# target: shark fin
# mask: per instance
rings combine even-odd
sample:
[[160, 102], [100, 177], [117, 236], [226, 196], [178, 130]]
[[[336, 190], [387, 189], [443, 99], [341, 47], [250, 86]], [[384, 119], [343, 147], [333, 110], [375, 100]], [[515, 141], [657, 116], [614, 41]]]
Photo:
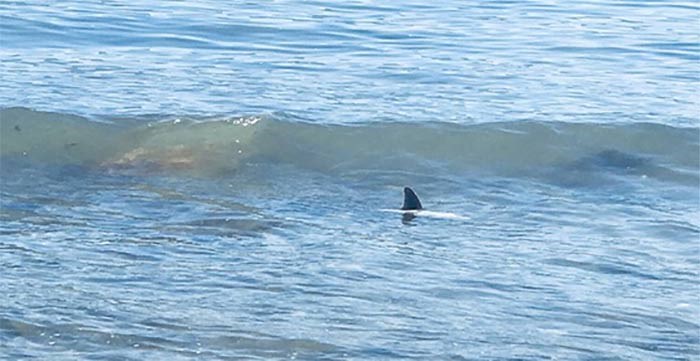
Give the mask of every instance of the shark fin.
[[421, 203], [417, 195], [412, 189], [408, 187], [404, 187], [404, 199], [403, 203], [402, 210], [419, 210], [423, 208]]

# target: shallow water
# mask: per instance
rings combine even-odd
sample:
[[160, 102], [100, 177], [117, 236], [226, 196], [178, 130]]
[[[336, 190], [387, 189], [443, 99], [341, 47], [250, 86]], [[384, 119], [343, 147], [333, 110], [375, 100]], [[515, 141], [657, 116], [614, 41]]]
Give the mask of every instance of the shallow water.
[[[406, 2], [402, 4], [301, 2], [237, 3], [226, 8], [215, 2], [66, 2], [49, 6], [32, 1], [0, 3], [0, 108], [0, 359], [98, 360], [285, 359], [693, 360], [700, 354], [700, 189], [700, 142], [697, 116], [698, 4], [679, 2], [580, 2], [565, 5], [545, 2]], [[398, 212], [404, 185], [413, 186], [427, 210], [411, 219]]]

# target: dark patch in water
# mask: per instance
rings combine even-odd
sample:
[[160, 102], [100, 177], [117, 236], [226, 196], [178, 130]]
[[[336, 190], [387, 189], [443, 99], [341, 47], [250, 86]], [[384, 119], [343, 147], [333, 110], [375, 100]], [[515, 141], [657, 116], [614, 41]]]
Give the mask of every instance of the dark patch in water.
[[264, 233], [269, 232], [284, 226], [282, 222], [274, 220], [244, 219], [235, 218], [210, 218], [169, 225], [166, 229], [175, 230], [192, 227], [196, 228], [201, 232], [213, 235], [234, 237], [239, 236], [248, 236], [253, 237], [258, 236]]
[[645, 158], [626, 153], [616, 150], [604, 150], [594, 156], [594, 161], [599, 165], [603, 167], [626, 169], [636, 169], [647, 166], [651, 164], [650, 160]]
[[572, 167], [585, 169], [598, 168], [603, 168], [613, 170], [617, 169], [626, 171], [637, 170], [651, 166], [652, 164], [650, 159], [638, 156], [613, 149], [607, 149], [583, 158], [582, 158], [574, 163]]
[[618, 180], [615, 176], [633, 176], [669, 178], [680, 177], [677, 173], [669, 169], [654, 163], [651, 158], [636, 155], [614, 149], [606, 149], [580, 158], [572, 162], [564, 164], [562, 168], [554, 168], [552, 176], [557, 184], [576, 187], [597, 186], [613, 184]]
[[631, 269], [631, 266], [625, 267], [625, 266], [607, 263], [597, 263], [581, 261], [575, 261], [566, 259], [554, 258], [546, 261], [546, 263], [559, 266], [577, 268], [583, 270], [599, 273], [613, 275], [628, 275], [650, 280], [660, 280], [660, 278], [656, 276]]

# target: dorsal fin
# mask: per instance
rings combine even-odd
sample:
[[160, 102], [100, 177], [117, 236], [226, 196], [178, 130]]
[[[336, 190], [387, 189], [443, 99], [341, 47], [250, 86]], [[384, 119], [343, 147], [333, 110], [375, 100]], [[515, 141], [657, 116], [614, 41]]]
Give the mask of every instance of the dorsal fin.
[[404, 200], [403, 205], [401, 209], [404, 210], [418, 210], [422, 209], [422, 205], [420, 201], [415, 193], [412, 189], [408, 187], [404, 187]]

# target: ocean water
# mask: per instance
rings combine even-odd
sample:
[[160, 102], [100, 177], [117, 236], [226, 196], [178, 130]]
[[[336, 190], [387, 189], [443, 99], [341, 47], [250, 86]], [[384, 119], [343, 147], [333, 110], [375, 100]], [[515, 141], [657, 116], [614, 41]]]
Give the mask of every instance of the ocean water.
[[[19, 360], [700, 360], [700, 106], [697, 95], [700, 73], [700, 6], [694, 1], [461, 1], [345, 2], [299, 1], [242, 2], [244, 1], [5, 1], [0, 7], [0, 360]], [[415, 189], [427, 211], [410, 218], [399, 211], [404, 185]]]

